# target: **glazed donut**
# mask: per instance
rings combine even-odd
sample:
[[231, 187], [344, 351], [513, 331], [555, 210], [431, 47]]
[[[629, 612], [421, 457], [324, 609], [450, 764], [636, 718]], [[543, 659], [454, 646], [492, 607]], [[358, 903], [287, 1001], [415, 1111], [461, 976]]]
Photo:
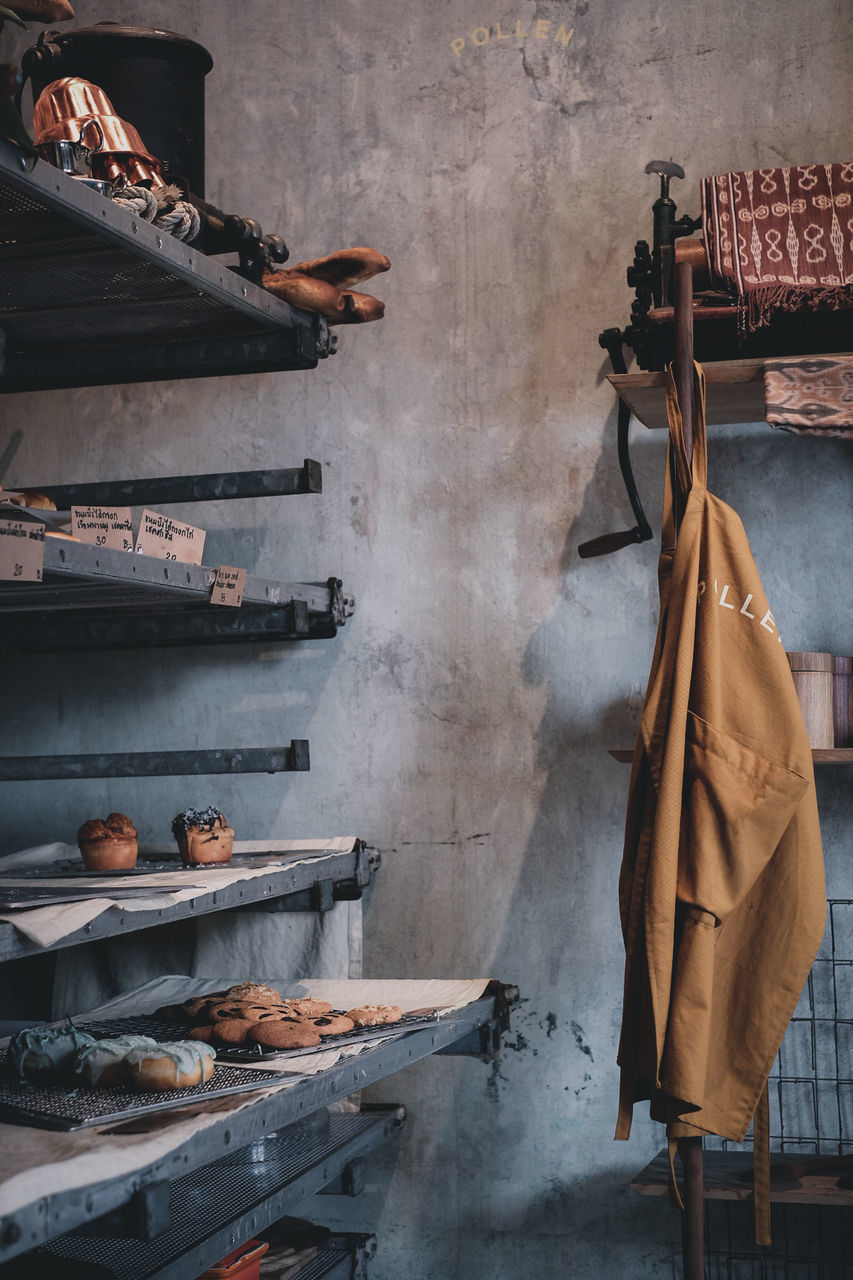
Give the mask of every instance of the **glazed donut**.
[[81, 1049], [77, 1052], [73, 1068], [74, 1074], [86, 1085], [91, 1087], [122, 1083], [125, 1077], [124, 1060], [128, 1052], [134, 1049], [144, 1049], [156, 1045], [156, 1041], [151, 1037], [132, 1035], [126, 1035], [117, 1037], [104, 1039]]
[[213, 1076], [215, 1057], [214, 1050], [207, 1044], [194, 1040], [158, 1043], [149, 1048], [139, 1048], [129, 1051], [124, 1060], [127, 1077], [134, 1086], [142, 1090], [155, 1091], [192, 1087], [206, 1082]]
[[94, 1037], [80, 1031], [72, 1025], [57, 1028], [43, 1027], [27, 1028], [17, 1033], [10, 1041], [8, 1055], [9, 1066], [21, 1080], [42, 1077], [59, 1076], [73, 1067], [75, 1056], [79, 1051], [96, 1044]]

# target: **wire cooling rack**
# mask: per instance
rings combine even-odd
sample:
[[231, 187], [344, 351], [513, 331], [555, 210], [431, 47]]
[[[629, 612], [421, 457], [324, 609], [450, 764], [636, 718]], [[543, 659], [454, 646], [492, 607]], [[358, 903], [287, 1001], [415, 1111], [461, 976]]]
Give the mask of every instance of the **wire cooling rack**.
[[173, 1090], [139, 1092], [122, 1086], [68, 1088], [59, 1083], [17, 1082], [6, 1064], [4, 1051], [0, 1077], [0, 1115], [4, 1121], [52, 1129], [69, 1130], [121, 1121], [189, 1105], [195, 1102], [263, 1088], [284, 1081], [280, 1073], [216, 1063], [212, 1077], [206, 1084]]

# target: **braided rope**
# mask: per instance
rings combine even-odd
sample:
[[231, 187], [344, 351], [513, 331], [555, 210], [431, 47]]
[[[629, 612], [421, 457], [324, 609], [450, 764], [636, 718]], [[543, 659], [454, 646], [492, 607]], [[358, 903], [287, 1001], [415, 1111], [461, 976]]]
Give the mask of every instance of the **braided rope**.
[[114, 196], [114, 202], [124, 207], [130, 212], [146, 221], [153, 221], [158, 211], [158, 202], [152, 191], [147, 188], [139, 186], [129, 186], [122, 189], [121, 193]]
[[154, 220], [154, 225], [162, 228], [181, 241], [193, 241], [200, 231], [201, 223], [200, 216], [197, 209], [187, 202], [177, 201], [169, 212], [157, 216]]
[[163, 187], [152, 190], [141, 186], [127, 186], [114, 196], [114, 202], [124, 207], [133, 214], [151, 223], [181, 241], [192, 241], [199, 233], [201, 226], [200, 216], [196, 208], [187, 202], [175, 199], [179, 192], [176, 187]]

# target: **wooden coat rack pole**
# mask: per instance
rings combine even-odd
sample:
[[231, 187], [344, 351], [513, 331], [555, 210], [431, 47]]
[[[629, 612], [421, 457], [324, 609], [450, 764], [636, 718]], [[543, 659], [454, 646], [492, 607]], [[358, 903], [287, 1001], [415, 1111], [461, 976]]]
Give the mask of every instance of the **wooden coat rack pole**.
[[693, 269], [690, 261], [676, 261], [674, 272], [674, 371], [682, 417], [684, 441], [688, 464], [692, 458], [694, 413], [693, 390], [694, 337], [693, 330]]
[[[676, 259], [674, 271], [674, 373], [682, 417], [684, 441], [688, 464], [692, 461], [694, 416], [693, 269], [689, 261], [680, 262]], [[684, 1172], [682, 1236], [683, 1280], [704, 1280], [704, 1188], [702, 1139], [690, 1137], [679, 1140], [678, 1149]]]

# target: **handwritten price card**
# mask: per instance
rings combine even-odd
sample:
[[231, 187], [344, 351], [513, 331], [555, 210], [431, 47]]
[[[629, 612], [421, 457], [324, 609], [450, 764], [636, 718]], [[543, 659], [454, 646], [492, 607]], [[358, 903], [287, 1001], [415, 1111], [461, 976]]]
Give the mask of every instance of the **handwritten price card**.
[[133, 535], [130, 507], [114, 508], [95, 506], [71, 506], [72, 534], [82, 542], [102, 547], [106, 547], [126, 551], [133, 551]]
[[41, 582], [43, 577], [44, 545], [44, 526], [27, 521], [0, 519], [0, 580], [9, 580]]
[[194, 564], [201, 564], [206, 532], [200, 528], [175, 520], [156, 512], [146, 509], [142, 513], [135, 552], [156, 558]]
[[211, 594], [211, 604], [235, 607], [241, 607], [247, 574], [245, 569], [226, 566], [218, 566]]

